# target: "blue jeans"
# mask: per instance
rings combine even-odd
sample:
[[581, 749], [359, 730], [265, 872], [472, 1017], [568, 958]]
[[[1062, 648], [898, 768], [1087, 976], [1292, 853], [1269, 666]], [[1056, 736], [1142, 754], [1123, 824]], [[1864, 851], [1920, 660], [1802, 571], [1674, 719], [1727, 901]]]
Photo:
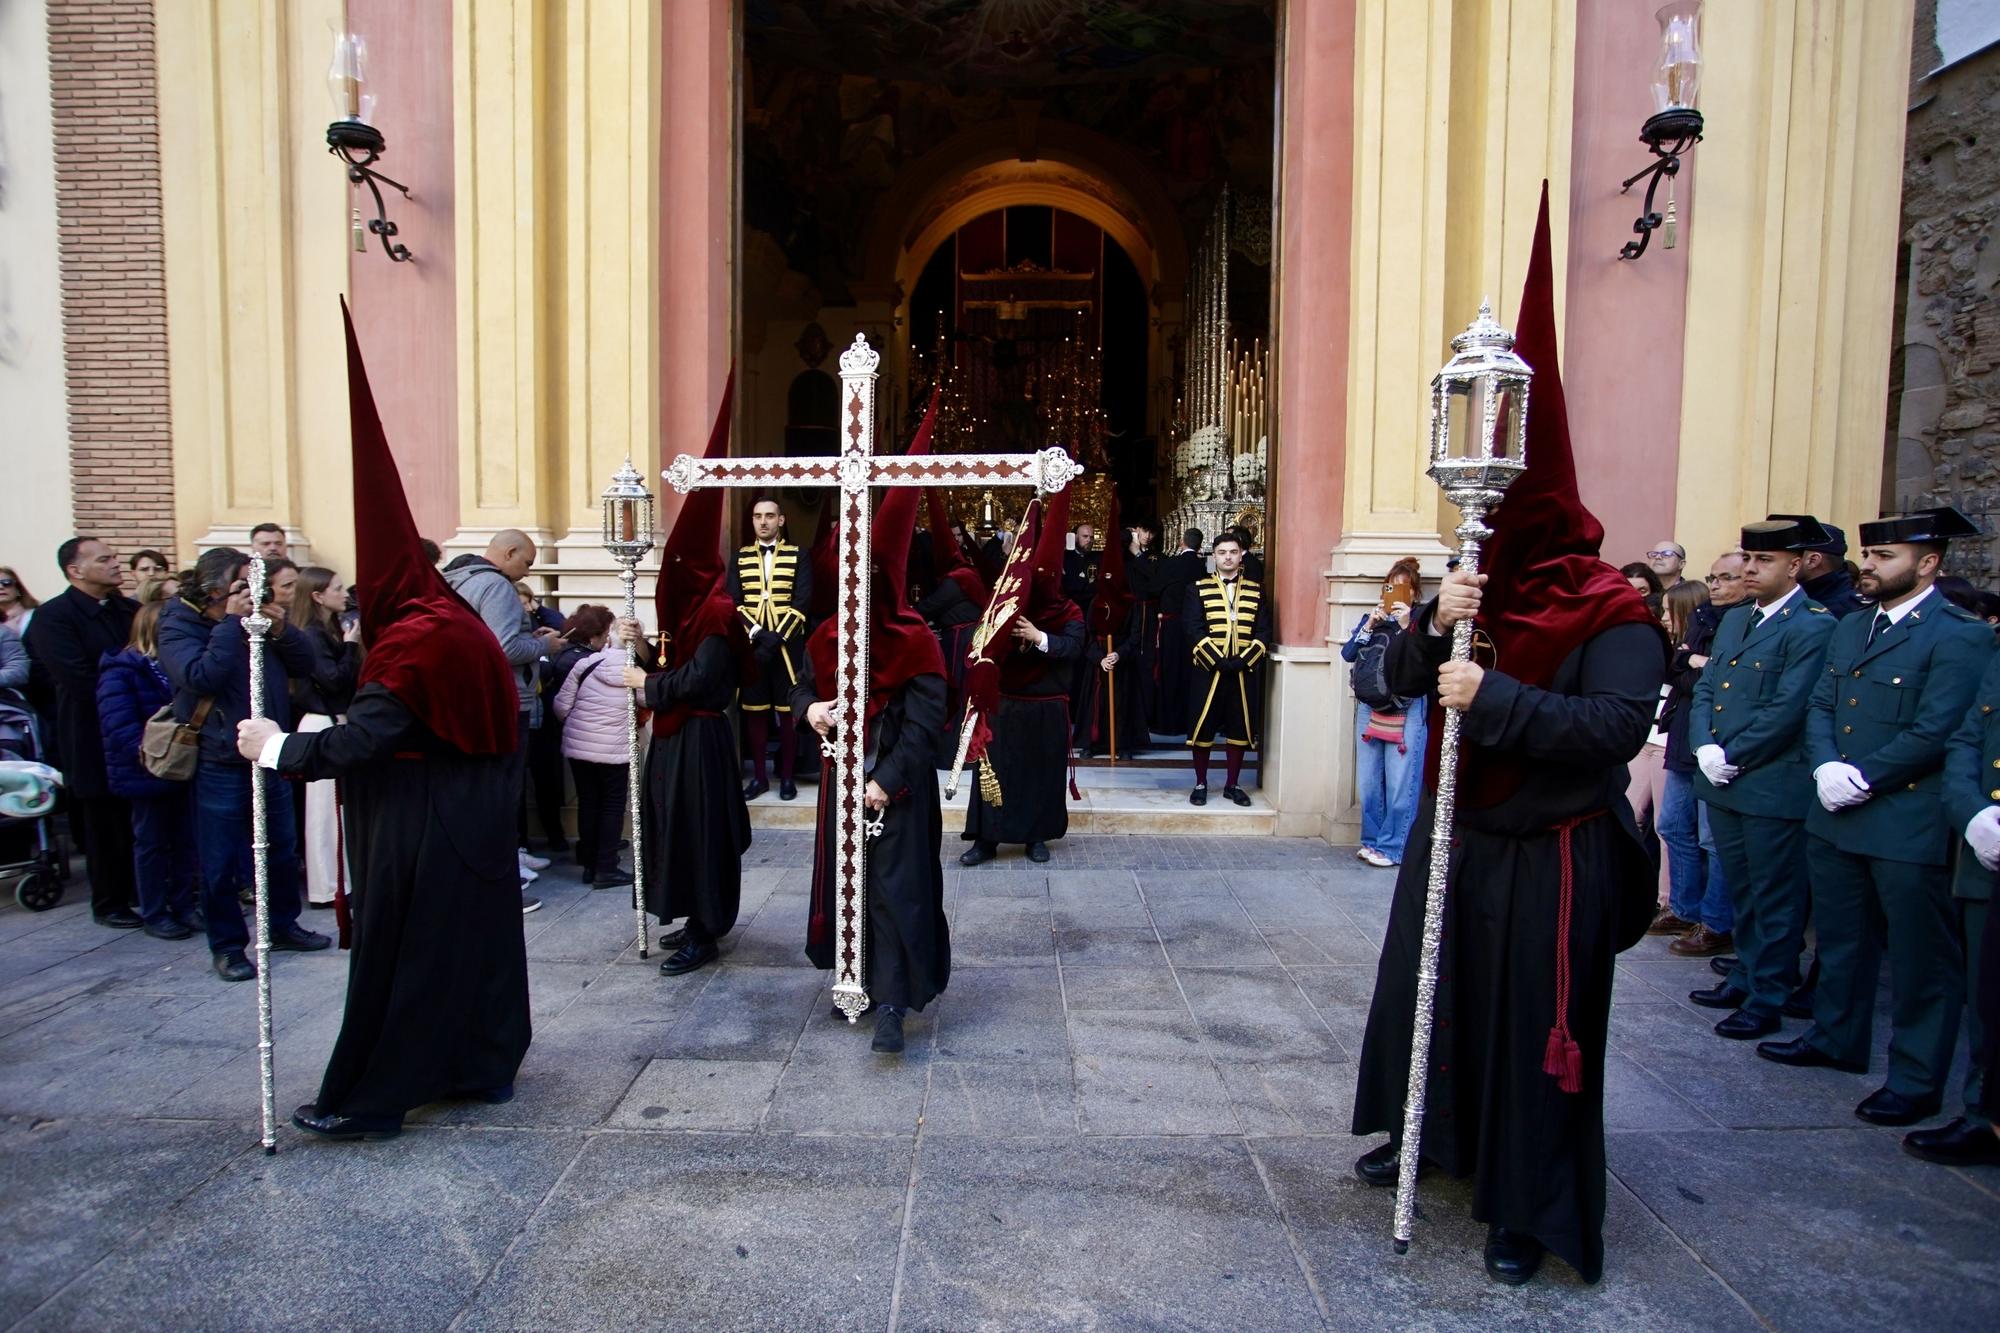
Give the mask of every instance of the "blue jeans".
[[1399, 864], [1415, 817], [1425, 743], [1423, 699], [1412, 703], [1405, 719], [1402, 749], [1381, 741], [1362, 739], [1371, 712], [1366, 704], [1356, 704], [1357, 784], [1362, 812], [1362, 844]]
[[1693, 774], [1667, 770], [1660, 810], [1655, 813], [1656, 826], [1667, 853], [1670, 889], [1669, 910], [1682, 920], [1705, 925], [1717, 933], [1731, 933], [1735, 922], [1721, 865], [1709, 824], [1706, 806], [1694, 796]]
[[294, 933], [301, 909], [300, 874], [294, 808], [288, 791], [275, 775], [247, 764], [216, 763], [203, 759], [195, 780], [196, 825], [203, 878], [203, 903], [212, 953], [242, 951], [249, 942], [249, 931], [238, 898], [239, 889], [253, 885], [250, 781], [254, 770], [266, 787], [270, 928], [273, 939]]
[[130, 804], [134, 846], [134, 872], [139, 915], [148, 926], [163, 927], [190, 917], [194, 906], [194, 888], [197, 877], [196, 833], [192, 792], [184, 788], [169, 795], [131, 799]]

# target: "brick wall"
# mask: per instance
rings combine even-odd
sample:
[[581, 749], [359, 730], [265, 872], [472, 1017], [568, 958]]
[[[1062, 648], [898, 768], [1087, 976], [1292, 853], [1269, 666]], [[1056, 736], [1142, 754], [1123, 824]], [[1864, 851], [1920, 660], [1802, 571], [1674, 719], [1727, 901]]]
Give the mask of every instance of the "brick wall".
[[68, 409], [71, 423], [72, 486], [77, 529], [112, 541], [125, 553], [147, 546], [174, 551], [174, 517], [153, 0], [47, 0]]

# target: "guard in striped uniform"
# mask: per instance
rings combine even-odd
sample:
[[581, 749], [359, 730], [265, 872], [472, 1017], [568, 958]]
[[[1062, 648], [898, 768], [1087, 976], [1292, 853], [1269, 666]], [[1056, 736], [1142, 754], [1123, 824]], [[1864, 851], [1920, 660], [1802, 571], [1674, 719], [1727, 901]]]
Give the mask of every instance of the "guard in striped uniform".
[[746, 743], [754, 772], [744, 797], [752, 800], [769, 790], [767, 755], [771, 719], [777, 719], [779, 743], [778, 771], [780, 800], [795, 800], [796, 731], [789, 697], [798, 675], [806, 629], [806, 614], [811, 602], [811, 567], [800, 548], [783, 540], [785, 519], [777, 500], [765, 497], [754, 504], [751, 519], [756, 541], [739, 549], [728, 588], [744, 621], [758, 664], [757, 680], [743, 688], [738, 702], [745, 721]]
[[1210, 749], [1220, 740], [1227, 752], [1226, 797], [1242, 807], [1251, 803], [1239, 784], [1245, 751], [1257, 743], [1256, 733], [1262, 710], [1263, 669], [1272, 632], [1270, 612], [1259, 583], [1241, 574], [1245, 551], [1238, 537], [1226, 531], [1213, 545], [1216, 572], [1189, 585], [1182, 613], [1183, 634], [1192, 641], [1189, 707], [1190, 733], [1196, 781], [1190, 797], [1191, 805], [1206, 805]]

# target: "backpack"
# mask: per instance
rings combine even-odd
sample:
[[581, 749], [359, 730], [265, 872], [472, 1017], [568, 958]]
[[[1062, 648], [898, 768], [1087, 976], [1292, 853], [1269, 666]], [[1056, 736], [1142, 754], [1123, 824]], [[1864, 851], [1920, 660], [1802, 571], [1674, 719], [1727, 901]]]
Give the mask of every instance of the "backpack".
[[1386, 678], [1386, 651], [1389, 641], [1389, 634], [1378, 631], [1371, 634], [1350, 666], [1350, 687], [1356, 699], [1374, 709], [1386, 712], [1403, 712], [1409, 705], [1390, 690]]

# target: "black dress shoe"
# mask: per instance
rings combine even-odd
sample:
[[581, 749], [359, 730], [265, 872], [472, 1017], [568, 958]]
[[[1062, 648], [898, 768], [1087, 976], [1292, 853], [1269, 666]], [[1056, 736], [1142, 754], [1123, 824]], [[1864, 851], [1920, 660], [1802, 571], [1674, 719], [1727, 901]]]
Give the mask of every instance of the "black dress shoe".
[[1706, 1008], [1737, 1008], [1749, 997], [1747, 992], [1730, 985], [1725, 981], [1712, 988], [1690, 992], [1688, 998], [1691, 1003]]
[[308, 952], [321, 951], [329, 948], [333, 941], [329, 935], [294, 926], [291, 931], [283, 934], [274, 933], [269, 947], [274, 951], [289, 951]]
[[798, 794], [796, 783], [790, 779], [782, 779], [779, 788], [779, 798], [783, 801], [790, 801], [795, 800]]
[[488, 1104], [504, 1104], [512, 1101], [515, 1096], [515, 1085], [511, 1082], [473, 1094], [475, 1099]]
[[300, 1129], [324, 1138], [346, 1141], [393, 1138], [401, 1133], [402, 1116], [345, 1116], [320, 1112], [316, 1104], [309, 1103], [298, 1107], [292, 1118], [293, 1124]]
[[1960, 1116], [1943, 1127], [1914, 1131], [1903, 1138], [1904, 1152], [1925, 1161], [1952, 1166], [2000, 1166], [2000, 1137], [1990, 1125], [1974, 1122]]
[[224, 981], [235, 982], [251, 980], [257, 976], [256, 967], [249, 961], [241, 949], [213, 954], [214, 969]]
[[1720, 977], [1726, 978], [1732, 974], [1739, 962], [1738, 957], [1733, 955], [1725, 955], [1711, 958], [1709, 964], [1712, 972]]
[[1855, 1113], [1857, 1117], [1875, 1124], [1892, 1127], [1907, 1126], [1937, 1114], [1941, 1105], [1941, 1098], [1917, 1100], [1883, 1087], [1856, 1105]]
[[879, 1012], [874, 1036], [870, 1047], [876, 1053], [891, 1054], [901, 1054], [905, 1048], [904, 1021], [902, 1011], [894, 1006], [885, 1006]]
[[1813, 1015], [1814, 991], [1803, 987], [1789, 995], [1782, 1007], [1782, 1012], [1787, 1016], [1804, 1019], [1811, 1019]]
[[745, 787], [744, 796], [745, 801], [751, 801], [770, 790], [769, 780], [759, 779], [754, 779]]
[[[1356, 1175], [1371, 1187], [1393, 1187], [1399, 1183], [1399, 1145], [1393, 1139], [1356, 1159], [1354, 1166]], [[1420, 1158], [1418, 1180], [1423, 1179], [1430, 1171], [1430, 1164]]]
[[170, 941], [176, 941], [190, 938], [194, 932], [189, 927], [170, 917], [162, 924], [144, 923], [143, 932], [153, 938]]
[[1782, 1023], [1778, 1016], [1756, 1014], [1746, 1009], [1738, 1009], [1715, 1024], [1713, 1030], [1717, 1035], [1734, 1040], [1747, 1040], [1768, 1035], [1781, 1029]]
[[660, 936], [658, 940], [659, 947], [663, 950], [670, 951], [678, 949], [687, 943], [688, 937], [685, 928], [677, 928]]
[[1036, 863], [1047, 863], [1050, 859], [1050, 852], [1045, 842], [1036, 841], [1026, 844], [1026, 856], [1029, 861]]
[[1207, 802], [1207, 789], [1205, 784], [1195, 786], [1192, 790], [1189, 797], [1190, 804], [1196, 806], [1205, 806]]
[[659, 966], [660, 974], [664, 976], [680, 975], [699, 969], [719, 957], [719, 947], [713, 941], [690, 938]]
[[1535, 1238], [1497, 1226], [1490, 1227], [1484, 1251], [1485, 1268], [1492, 1278], [1507, 1285], [1523, 1285], [1534, 1277], [1542, 1262], [1545, 1247]]
[[1223, 791], [1225, 797], [1240, 807], [1250, 807], [1251, 801], [1247, 794], [1241, 788], [1234, 786], [1226, 786]]
[[593, 889], [600, 890], [612, 888], [629, 887], [635, 882], [632, 874], [622, 870], [616, 870], [605, 876], [597, 878], [590, 883]]
[[1788, 1041], [1759, 1043], [1756, 1053], [1763, 1058], [1779, 1064], [1795, 1067], [1827, 1067], [1854, 1073], [1866, 1073], [1866, 1064], [1834, 1059], [1811, 1044], [1809, 1034]]
[[124, 909], [118, 909], [111, 912], [93, 917], [98, 925], [114, 929], [138, 929], [144, 925], [143, 920], [134, 912]]
[[985, 842], [976, 842], [959, 857], [959, 864], [968, 867], [975, 866], [994, 859], [997, 853], [996, 844]]

